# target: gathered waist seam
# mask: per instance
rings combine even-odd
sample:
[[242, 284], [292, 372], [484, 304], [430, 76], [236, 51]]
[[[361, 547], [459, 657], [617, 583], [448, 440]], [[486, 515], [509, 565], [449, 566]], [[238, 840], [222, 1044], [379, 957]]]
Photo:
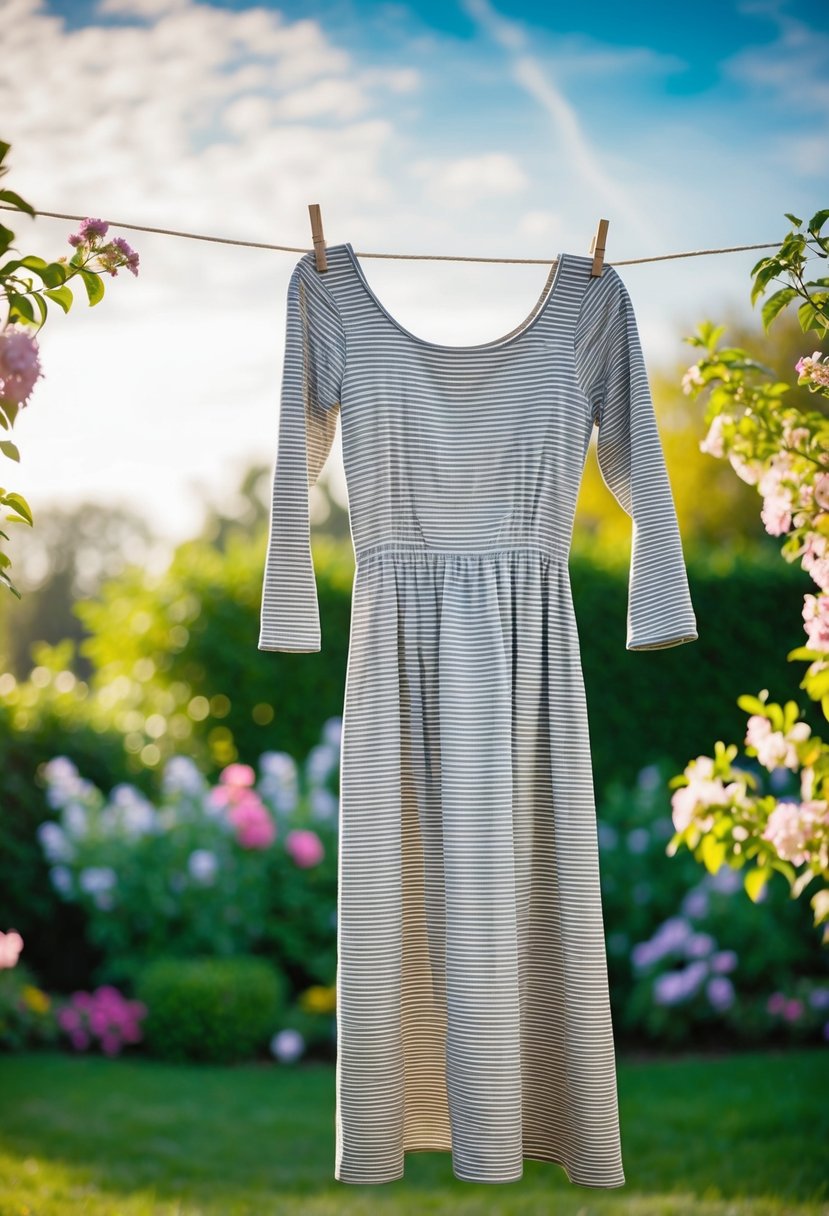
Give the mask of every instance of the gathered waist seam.
[[408, 544], [394, 541], [379, 543], [367, 546], [355, 552], [355, 556], [358, 563], [365, 558], [384, 553], [415, 556], [461, 556], [465, 557], [494, 556], [516, 552], [535, 552], [550, 560], [568, 562], [568, 554], [563, 552], [537, 543], [505, 545], [476, 548], [448, 548], [428, 546], [420, 544]]

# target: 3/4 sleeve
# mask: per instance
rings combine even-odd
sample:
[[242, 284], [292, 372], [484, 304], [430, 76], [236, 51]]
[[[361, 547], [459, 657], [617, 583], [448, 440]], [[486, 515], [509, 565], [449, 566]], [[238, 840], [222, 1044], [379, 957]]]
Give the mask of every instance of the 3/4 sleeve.
[[313, 264], [313, 255], [307, 254], [295, 265], [287, 291], [286, 332], [276, 459], [273, 480], [271, 514], [262, 593], [258, 649], [271, 651], [310, 652], [322, 650], [316, 581], [310, 543], [309, 494], [327, 460], [335, 437], [345, 363], [345, 336], [336, 303]]
[[632, 522], [632, 544], [629, 576], [626, 649], [632, 650], [662, 649], [698, 639], [697, 625], [691, 599], [676, 512], [655, 415], [636, 319], [629, 293], [614, 267], [606, 266], [601, 276], [589, 279], [576, 327], [576, 354], [580, 380], [598, 429], [597, 456], [602, 478]]

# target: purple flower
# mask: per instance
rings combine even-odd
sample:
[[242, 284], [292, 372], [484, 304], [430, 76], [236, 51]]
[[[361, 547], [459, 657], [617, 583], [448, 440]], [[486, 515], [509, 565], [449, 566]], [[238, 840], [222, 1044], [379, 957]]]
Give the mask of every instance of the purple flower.
[[37, 380], [43, 377], [39, 359], [39, 348], [36, 338], [23, 329], [8, 326], [0, 332], [0, 398], [21, 406], [26, 405]]
[[706, 986], [706, 992], [711, 1005], [718, 1010], [726, 1009], [733, 1003], [735, 995], [733, 984], [726, 976], [719, 975], [711, 977]]

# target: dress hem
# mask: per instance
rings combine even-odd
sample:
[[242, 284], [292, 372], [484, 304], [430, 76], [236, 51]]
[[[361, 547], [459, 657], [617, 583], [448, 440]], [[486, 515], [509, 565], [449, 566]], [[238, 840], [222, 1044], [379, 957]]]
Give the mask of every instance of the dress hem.
[[[550, 1156], [525, 1152], [522, 1160], [531, 1160], [549, 1163], [560, 1167], [571, 1185], [580, 1186], [590, 1189], [617, 1189], [625, 1185], [627, 1180], [623, 1175], [619, 1181], [610, 1183], [590, 1182], [573, 1177], [564, 1162]], [[453, 1176], [461, 1181], [484, 1184], [512, 1183], [521, 1180], [524, 1175], [523, 1167], [519, 1173], [504, 1177], [475, 1177], [458, 1173], [453, 1167]], [[349, 1185], [382, 1185], [403, 1179], [405, 1175], [405, 1167], [398, 1172], [383, 1178], [361, 1179], [342, 1178], [335, 1173], [334, 1177], [336, 1181]], [[404, 1153], [430, 1152], [447, 1153], [452, 1151], [444, 1146], [423, 1146], [407, 1148]]]

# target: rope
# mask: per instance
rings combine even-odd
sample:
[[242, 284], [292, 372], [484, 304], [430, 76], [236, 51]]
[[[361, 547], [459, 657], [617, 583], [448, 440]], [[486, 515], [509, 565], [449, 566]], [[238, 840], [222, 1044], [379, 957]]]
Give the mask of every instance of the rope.
[[[275, 251], [302, 254], [313, 252], [313, 248], [237, 239], [127, 223], [112, 220], [107, 222], [112, 227], [241, 247], [265, 249]], [[359, 258], [374, 258], [520, 264], [549, 264], [551, 258], [518, 258], [431, 254], [375, 253], [354, 250]], [[606, 264], [618, 266], [739, 252], [779, 247], [780, 241], [767, 243], [697, 250], [663, 254], [647, 257], [615, 260], [611, 263], [606, 258]], [[89, 217], [38, 210], [35, 218], [42, 216], [81, 221]], [[19, 209], [0, 203], [0, 209], [15, 210]]]

